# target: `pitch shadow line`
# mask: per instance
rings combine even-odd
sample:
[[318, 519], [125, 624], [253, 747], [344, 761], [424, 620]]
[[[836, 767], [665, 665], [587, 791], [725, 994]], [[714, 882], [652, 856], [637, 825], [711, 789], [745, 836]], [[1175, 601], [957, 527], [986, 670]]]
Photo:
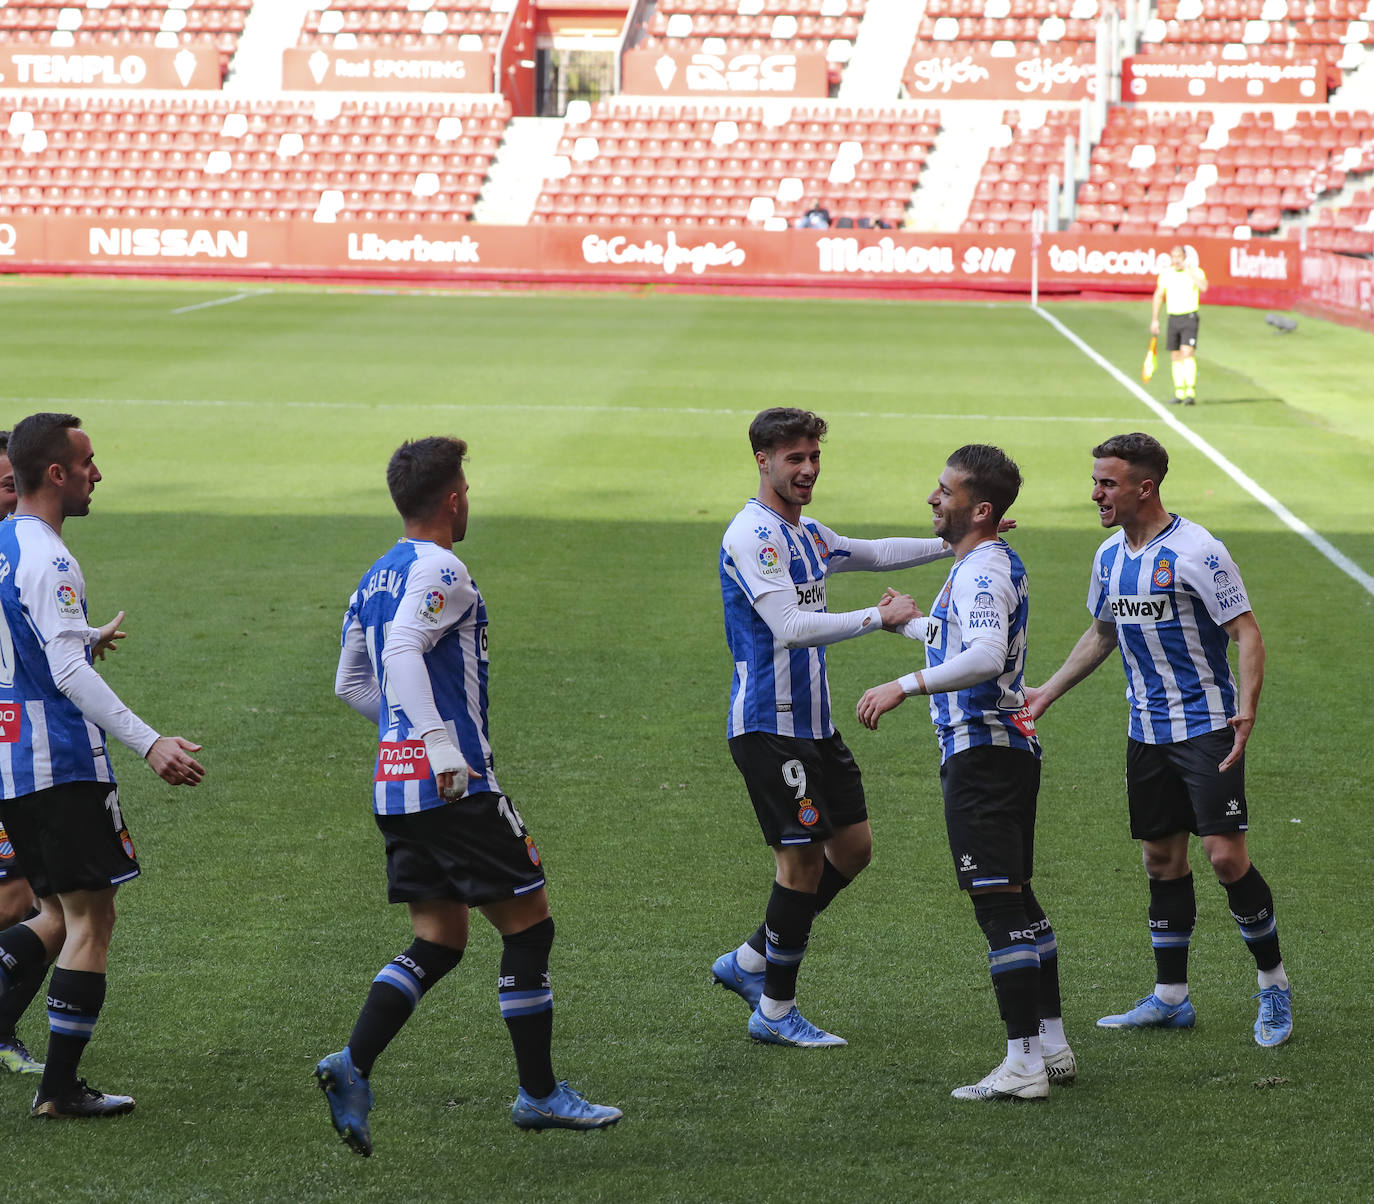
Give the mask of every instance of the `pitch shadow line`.
[[1297, 516], [1205, 439], [1196, 433], [1055, 317], [1039, 306], [1030, 307], [1095, 363], [1156, 414], [1158, 418], [1214, 463], [1238, 485], [1263, 505], [1285, 525], [1299, 535], [1334, 565], [1360, 585], [1370, 594], [1374, 596], [1374, 576], [1368, 573]]

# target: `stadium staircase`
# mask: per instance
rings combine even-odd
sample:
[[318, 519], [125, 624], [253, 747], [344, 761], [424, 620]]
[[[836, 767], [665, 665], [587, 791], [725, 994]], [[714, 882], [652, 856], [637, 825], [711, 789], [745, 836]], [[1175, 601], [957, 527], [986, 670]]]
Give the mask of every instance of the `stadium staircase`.
[[226, 92], [253, 95], [264, 95], [279, 91], [282, 83], [282, 54], [285, 49], [296, 44], [308, 13], [316, 0], [271, 0], [265, 3], [260, 0], [249, 13], [224, 88]]
[[955, 105], [946, 105], [942, 112], [942, 128], [931, 151], [908, 213], [906, 228], [923, 232], [944, 233], [959, 231], [968, 211], [984, 165], [995, 151], [1002, 126], [1000, 102], [971, 102]]
[[524, 225], [529, 221], [548, 176], [564, 130], [564, 120], [559, 118], [513, 118], [507, 126], [504, 139], [498, 148], [487, 178], [473, 211], [473, 221], [501, 225]]
[[869, 0], [838, 93], [839, 100], [852, 104], [882, 105], [898, 94], [902, 75], [926, 7], [926, 0]]

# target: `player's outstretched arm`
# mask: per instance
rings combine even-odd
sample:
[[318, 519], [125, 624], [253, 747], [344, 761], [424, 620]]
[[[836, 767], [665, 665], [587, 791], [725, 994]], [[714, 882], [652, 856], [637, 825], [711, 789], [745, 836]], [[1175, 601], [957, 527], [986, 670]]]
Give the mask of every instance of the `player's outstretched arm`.
[[1032, 717], [1037, 719], [1045, 713], [1053, 702], [1088, 676], [1100, 666], [1117, 646], [1115, 624], [1095, 620], [1078, 641], [1061, 667], [1040, 687], [1025, 687], [1025, 697]]
[[1257, 717], [1257, 710], [1265, 669], [1265, 648], [1261, 633], [1253, 614], [1248, 612], [1224, 624], [1225, 631], [1238, 648], [1240, 687], [1237, 714], [1227, 721], [1233, 732], [1233, 745], [1231, 751], [1218, 767], [1222, 773], [1231, 768], [1242, 756]]
[[160, 736], [152, 744], [144, 758], [161, 779], [171, 785], [197, 786], [202, 780], [206, 771], [190, 754], [201, 750], [202, 746], [186, 740], [178, 736]]

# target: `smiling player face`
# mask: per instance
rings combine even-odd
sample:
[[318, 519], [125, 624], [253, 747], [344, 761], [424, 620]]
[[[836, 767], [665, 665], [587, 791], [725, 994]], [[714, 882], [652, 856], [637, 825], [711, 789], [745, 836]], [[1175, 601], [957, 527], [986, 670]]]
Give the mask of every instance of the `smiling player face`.
[[782, 513], [795, 517], [799, 516], [801, 508], [809, 504], [820, 469], [820, 444], [816, 438], [803, 438], [794, 442], [755, 454], [761, 473], [760, 500]]
[[954, 546], [972, 529], [972, 513], [975, 504], [970, 497], [966, 484], [966, 474], [946, 464], [939, 478], [936, 487], [926, 499], [932, 510], [933, 534]]

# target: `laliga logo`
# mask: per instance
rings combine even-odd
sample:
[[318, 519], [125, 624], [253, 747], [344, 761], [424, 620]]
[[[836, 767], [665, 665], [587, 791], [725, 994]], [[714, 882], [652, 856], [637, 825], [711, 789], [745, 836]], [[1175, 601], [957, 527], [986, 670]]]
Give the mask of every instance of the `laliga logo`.
[[0, 256], [14, 256], [17, 243], [17, 229], [10, 223], [0, 223]]

